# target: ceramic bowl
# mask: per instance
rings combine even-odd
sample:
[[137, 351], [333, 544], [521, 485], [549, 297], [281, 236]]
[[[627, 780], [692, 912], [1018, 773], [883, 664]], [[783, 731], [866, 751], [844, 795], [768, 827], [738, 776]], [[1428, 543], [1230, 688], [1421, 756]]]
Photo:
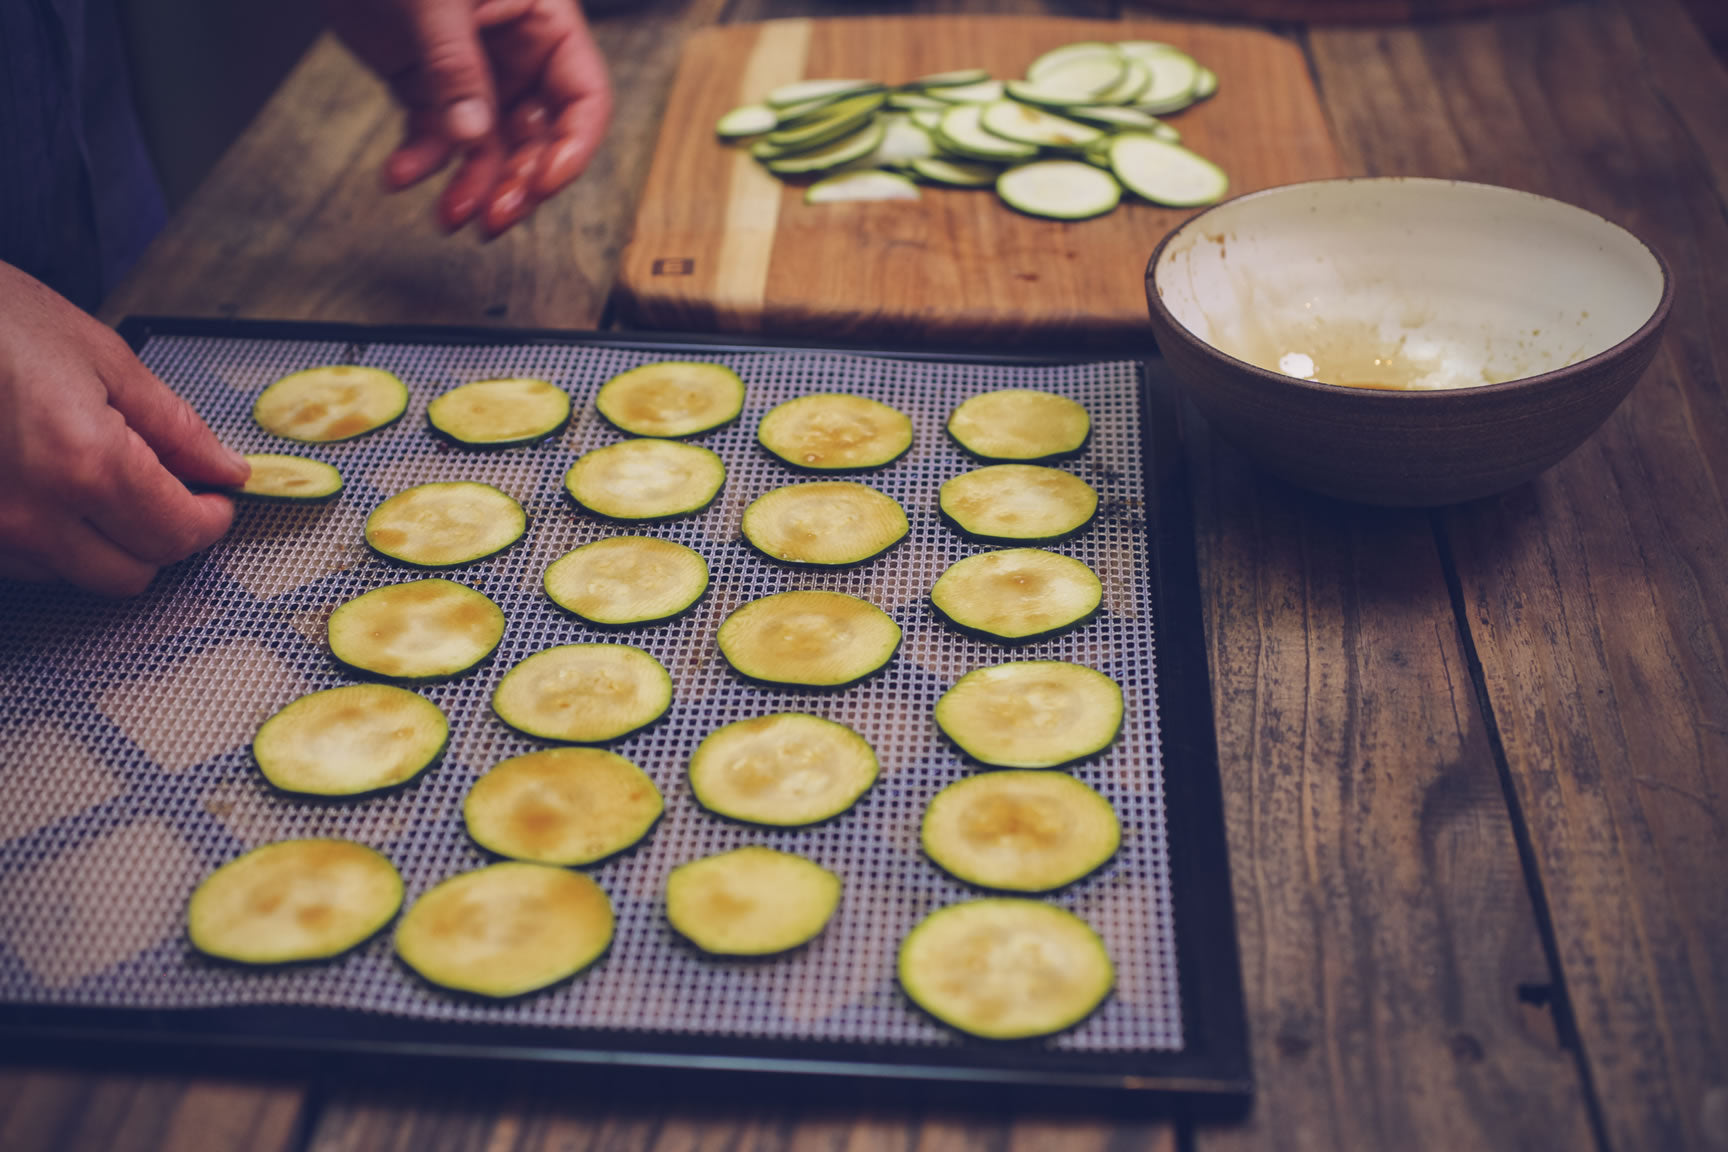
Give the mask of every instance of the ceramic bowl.
[[1216, 430], [1268, 470], [1297, 484], [1342, 499], [1388, 505], [1436, 505], [1484, 497], [1520, 484], [1562, 459], [1603, 423], [1651, 361], [1670, 308], [1673, 285], [1662, 257], [1628, 231], [1573, 205], [1515, 190], [1449, 180], [1385, 178], [1320, 181], [1277, 187], [1220, 203], [1192, 217], [1157, 246], [1147, 270], [1147, 295], [1157, 345], [1182, 388]]

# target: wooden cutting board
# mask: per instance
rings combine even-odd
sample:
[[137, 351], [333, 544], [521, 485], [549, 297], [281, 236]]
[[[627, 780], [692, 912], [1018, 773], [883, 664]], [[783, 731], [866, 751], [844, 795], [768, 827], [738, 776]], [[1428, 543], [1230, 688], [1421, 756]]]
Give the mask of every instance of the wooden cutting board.
[[710, 28], [692, 35], [683, 52], [619, 279], [619, 318], [635, 327], [902, 345], [1059, 346], [1083, 353], [1149, 345], [1143, 278], [1150, 252], [1169, 230], [1193, 213], [1128, 202], [1107, 216], [1080, 222], [1051, 222], [1014, 213], [990, 191], [925, 187], [920, 201], [805, 205], [802, 187], [772, 177], [742, 148], [715, 138], [718, 116], [799, 78], [852, 77], [898, 82], [941, 70], [980, 66], [1011, 79], [1048, 48], [1079, 40], [1158, 39], [1178, 45], [1218, 72], [1221, 87], [1212, 99], [1169, 118], [1187, 145], [1226, 168], [1234, 194], [1343, 172], [1299, 48], [1258, 28], [1004, 16], [921, 16], [776, 21]]

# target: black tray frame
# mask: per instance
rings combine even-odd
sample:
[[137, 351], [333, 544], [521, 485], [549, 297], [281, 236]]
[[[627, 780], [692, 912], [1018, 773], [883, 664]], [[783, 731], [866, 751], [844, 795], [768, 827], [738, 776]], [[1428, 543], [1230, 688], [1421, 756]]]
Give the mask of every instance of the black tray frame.
[[[1195, 550], [1192, 503], [1180, 432], [1181, 411], [1160, 358], [1140, 361], [1149, 546], [1159, 663], [1157, 700], [1165, 762], [1183, 766], [1164, 775], [1168, 810], [1184, 814], [1166, 825], [1185, 1048], [1176, 1052], [1109, 1054], [1064, 1053], [1057, 1070], [1037, 1042], [975, 1042], [925, 1049], [893, 1045], [577, 1030], [403, 1019], [336, 1009], [273, 1006], [156, 1010], [0, 1003], [0, 1048], [31, 1060], [88, 1059], [93, 1050], [124, 1062], [177, 1063], [198, 1067], [331, 1068], [334, 1060], [363, 1059], [652, 1069], [713, 1079], [727, 1074], [862, 1078], [893, 1086], [952, 1089], [959, 1100], [1065, 1098], [1176, 1109], [1205, 1119], [1238, 1116], [1251, 1104], [1252, 1080]], [[824, 342], [651, 332], [355, 325], [312, 322], [132, 316], [118, 330], [137, 352], [154, 336], [339, 341], [350, 343], [597, 344], [632, 350], [727, 353], [817, 350], [892, 358], [1002, 365], [1074, 363], [1121, 357], [1062, 354], [980, 355], [976, 349], [910, 351]]]

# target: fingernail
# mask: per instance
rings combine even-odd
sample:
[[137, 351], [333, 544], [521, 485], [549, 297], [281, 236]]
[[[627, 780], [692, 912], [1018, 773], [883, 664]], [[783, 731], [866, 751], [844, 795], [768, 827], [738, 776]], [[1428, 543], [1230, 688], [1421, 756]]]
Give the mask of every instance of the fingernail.
[[223, 453], [230, 466], [239, 474], [249, 476], [251, 471], [251, 465], [244, 455], [224, 445]]
[[457, 140], [470, 141], [485, 135], [491, 129], [490, 114], [485, 102], [475, 98], [467, 98], [451, 104], [446, 111], [445, 123], [448, 134]]

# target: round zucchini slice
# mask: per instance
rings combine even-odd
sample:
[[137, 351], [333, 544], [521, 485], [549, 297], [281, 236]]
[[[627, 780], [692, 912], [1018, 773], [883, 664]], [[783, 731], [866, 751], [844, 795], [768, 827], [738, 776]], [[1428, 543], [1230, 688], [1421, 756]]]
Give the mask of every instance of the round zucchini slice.
[[874, 750], [858, 733], [843, 724], [804, 713], [781, 713], [732, 722], [710, 733], [697, 748], [689, 763], [690, 786], [699, 805], [722, 816], [759, 825], [794, 827], [817, 823], [845, 812], [872, 786], [880, 771]]
[[836, 566], [856, 564], [876, 557], [903, 538], [910, 528], [906, 514], [900, 503], [873, 488], [851, 481], [815, 481], [776, 488], [753, 501], [742, 515], [742, 532], [752, 545], [771, 558], [793, 564]]
[[642, 839], [663, 812], [663, 797], [654, 784], [634, 763], [612, 752], [594, 748], [550, 748], [503, 760], [473, 784], [464, 801], [463, 812], [469, 835], [482, 847], [503, 857], [561, 866], [588, 865], [624, 850]]
[[573, 743], [601, 743], [617, 739], [658, 719], [671, 704], [673, 689], [669, 673], [653, 656], [638, 648], [620, 644], [582, 643], [552, 647], [526, 657], [500, 679], [491, 699], [495, 713], [508, 725], [528, 735]]
[[258, 453], [244, 457], [251, 466], [251, 472], [245, 483], [232, 491], [233, 495], [261, 501], [276, 501], [296, 503], [315, 503], [332, 499], [342, 492], [344, 483], [339, 471], [330, 464], [298, 456]]
[[460, 481], [427, 483], [403, 490], [382, 502], [369, 514], [365, 527], [366, 544], [382, 555], [416, 567], [445, 567], [473, 562], [495, 554], [519, 540], [526, 531], [527, 517], [518, 501], [493, 486], [476, 482]]
[[1033, 389], [1003, 389], [972, 396], [953, 409], [946, 430], [965, 451], [988, 461], [1035, 462], [1071, 455], [1084, 447], [1091, 429], [1088, 409], [1068, 397]]
[[370, 847], [350, 841], [331, 839], [296, 839], [267, 844], [226, 863], [201, 882], [191, 897], [187, 912], [190, 943], [206, 955], [247, 964], [268, 965], [328, 959], [352, 949], [383, 928], [401, 907], [404, 888], [400, 875], [388, 859]]
[[572, 465], [565, 477], [565, 489], [580, 506], [612, 520], [631, 521], [670, 519], [700, 512], [715, 498], [725, 479], [725, 467], [719, 456], [707, 448], [671, 440], [643, 438], [624, 441], [587, 452]]
[[301, 696], [263, 722], [251, 745], [259, 770], [272, 785], [286, 792], [325, 796], [357, 795], [396, 786], [413, 778], [438, 759], [448, 740], [449, 722], [437, 705], [412, 691], [385, 684], [352, 684]]
[[330, 616], [326, 630], [333, 657], [350, 668], [392, 679], [409, 681], [447, 679], [472, 669], [493, 652], [504, 634], [505, 614], [484, 594], [450, 580], [432, 578], [377, 588], [339, 606]]
[[427, 414], [431, 428], [454, 442], [475, 447], [499, 448], [532, 443], [556, 434], [566, 426], [572, 412], [569, 395], [544, 379], [517, 377], [480, 380], [458, 386], [431, 400]]
[[549, 565], [542, 580], [548, 596], [559, 606], [594, 624], [620, 626], [664, 621], [683, 613], [701, 597], [710, 582], [708, 564], [698, 552], [675, 542], [641, 536], [620, 536], [601, 539], [574, 549]]
[[332, 365], [295, 372], [272, 383], [255, 400], [252, 411], [255, 422], [271, 435], [302, 442], [325, 443], [351, 439], [393, 423], [405, 413], [410, 395], [404, 383], [396, 375], [380, 369], [349, 365]]
[[855, 470], [884, 466], [906, 453], [913, 441], [913, 425], [905, 414], [881, 402], [856, 395], [837, 393], [815, 393], [789, 400], [769, 410], [758, 426], [758, 440], [768, 451], [790, 465], [811, 470]]
[[1054, 542], [1071, 535], [1089, 523], [1098, 507], [1098, 493], [1085, 480], [1061, 469], [1029, 464], [998, 464], [964, 473], [942, 483], [938, 500], [941, 512], [960, 533], [980, 541], [1004, 543]]
[[775, 594], [749, 602], [731, 613], [718, 627], [718, 643], [723, 656], [742, 676], [768, 683], [828, 687], [854, 683], [885, 665], [900, 645], [901, 629], [886, 613], [871, 603], [845, 594], [819, 590], [797, 590]]
[[1049, 1035], [1079, 1023], [1099, 1006], [1114, 986], [1114, 969], [1102, 940], [1090, 926], [1066, 910], [1035, 900], [997, 896], [953, 905], [933, 911], [903, 940], [898, 959], [899, 982], [912, 1000], [931, 1015], [962, 1032], [989, 1039], [1013, 1039]]
[[634, 436], [672, 438], [696, 435], [724, 425], [739, 416], [745, 399], [745, 385], [736, 372], [720, 364], [703, 362], [667, 361], [643, 365], [612, 377], [598, 391], [595, 404], [602, 415], [616, 427]]
[[1021, 548], [972, 555], [954, 563], [936, 580], [930, 596], [936, 609], [960, 630], [993, 639], [1021, 643], [1051, 636], [1085, 621], [1097, 611], [1102, 599], [1102, 582], [1088, 566], [1074, 558], [1039, 549]]
[[402, 917], [394, 937], [397, 956], [427, 980], [442, 987], [494, 998], [509, 998], [544, 989], [587, 968], [604, 953], [614, 936], [614, 911], [604, 891], [586, 874], [538, 863], [506, 861], [448, 878], [423, 894]]
[[1026, 661], [983, 667], [966, 674], [938, 700], [933, 713], [940, 729], [966, 753], [984, 764], [1012, 768], [1052, 768], [1095, 754], [1112, 744], [1121, 726], [1124, 711], [1122, 690], [1111, 678], [1089, 667], [1060, 661]]
[[804, 857], [759, 846], [749, 846], [678, 865], [669, 873], [666, 884], [666, 912], [672, 927], [703, 951], [714, 955], [757, 956], [784, 952], [810, 941], [824, 929], [838, 906], [843, 888], [839, 877]]
[[965, 778], [941, 790], [926, 809], [921, 835], [924, 851], [940, 867], [962, 881], [988, 888], [1035, 893], [1058, 889], [1093, 872], [1115, 853], [1120, 843], [1120, 825], [1113, 808], [1105, 798], [1075, 777], [1063, 773], [1028, 770], [1004, 770]]

